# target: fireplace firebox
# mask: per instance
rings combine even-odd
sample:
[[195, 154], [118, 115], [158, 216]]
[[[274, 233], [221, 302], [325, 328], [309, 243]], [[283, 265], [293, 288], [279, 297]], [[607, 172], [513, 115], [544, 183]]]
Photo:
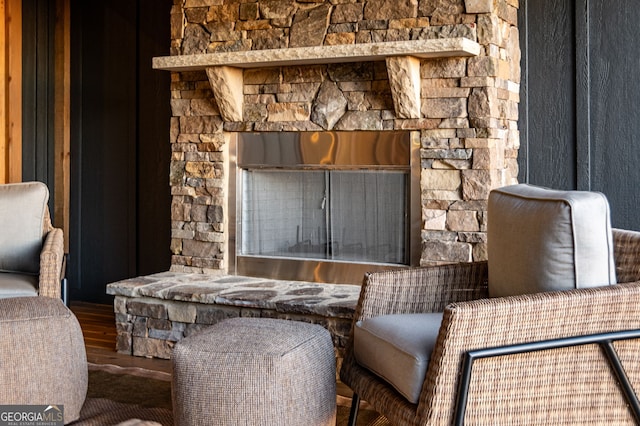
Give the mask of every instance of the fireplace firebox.
[[232, 273], [281, 279], [337, 283], [360, 283], [366, 271], [403, 267], [418, 264], [420, 256], [419, 142], [411, 132], [288, 132], [236, 133], [231, 144], [231, 190], [230, 209]]

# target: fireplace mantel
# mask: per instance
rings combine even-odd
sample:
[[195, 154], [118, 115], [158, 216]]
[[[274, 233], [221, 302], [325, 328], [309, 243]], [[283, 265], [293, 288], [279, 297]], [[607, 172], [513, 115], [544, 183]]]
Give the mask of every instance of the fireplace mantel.
[[243, 121], [243, 68], [250, 68], [375, 61], [386, 61], [396, 114], [400, 118], [420, 118], [420, 59], [426, 59], [463, 56], [478, 56], [481, 49], [479, 44], [467, 38], [434, 39], [324, 46], [261, 50], [155, 57], [152, 62], [152, 68], [177, 72], [186, 71], [205, 70], [224, 121]]

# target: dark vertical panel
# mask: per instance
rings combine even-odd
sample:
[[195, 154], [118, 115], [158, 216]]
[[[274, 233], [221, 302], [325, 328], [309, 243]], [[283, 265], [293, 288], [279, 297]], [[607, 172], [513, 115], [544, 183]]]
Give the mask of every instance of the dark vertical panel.
[[54, 133], [53, 129], [54, 101], [54, 47], [55, 15], [55, 3], [47, 1], [25, 0], [23, 4], [22, 22], [23, 28], [23, 108], [22, 151], [22, 179], [26, 181], [37, 180], [46, 183], [50, 188], [50, 206], [53, 206], [54, 158]]
[[170, 116], [170, 73], [152, 70], [151, 57], [168, 55], [170, 44], [170, 11], [173, 0], [140, 0], [133, 2], [106, 0], [91, 2], [72, 0], [72, 59], [72, 122], [71, 219], [69, 272], [72, 299], [103, 302], [111, 301], [105, 292], [106, 284], [129, 277], [168, 270], [170, 265], [170, 188], [168, 183], [170, 154], [169, 132]]
[[575, 60], [573, 5], [571, 0], [528, 0], [520, 3], [520, 20], [524, 27], [521, 43], [527, 43], [523, 48], [523, 69], [526, 92], [525, 101], [521, 107], [522, 115], [519, 126], [527, 131], [522, 136], [521, 150], [526, 154], [520, 157], [520, 180], [535, 184], [557, 188], [574, 188], [576, 179], [575, 160], [576, 156], [575, 139], [575, 84], [574, 80]]
[[640, 113], [638, 106], [640, 95], [640, 83], [637, 77], [640, 72], [640, 58], [638, 46], [640, 46], [640, 9], [637, 3], [624, 0], [590, 0], [589, 5], [590, 86], [591, 116], [590, 126], [592, 143], [591, 156], [592, 168], [591, 173], [593, 189], [604, 192], [611, 203], [613, 226], [640, 230], [640, 214], [638, 208], [640, 201], [638, 190], [640, 179]]
[[139, 0], [138, 61], [138, 163], [137, 167], [138, 189], [137, 205], [138, 241], [138, 274], [148, 274], [168, 270], [170, 266], [170, 205], [171, 201], [169, 179], [170, 145], [169, 140], [170, 128], [170, 73], [151, 69], [151, 59], [155, 56], [166, 56], [170, 54], [170, 12], [173, 0]]
[[[521, 168], [520, 181], [560, 188], [602, 191], [608, 198], [611, 206], [613, 226], [640, 230], [640, 215], [637, 207], [640, 200], [637, 189], [640, 178], [640, 113], [636, 103], [640, 96], [640, 84], [636, 77], [640, 69], [640, 57], [637, 52], [640, 41], [640, 10], [635, 3], [623, 0], [563, 0], [557, 3], [550, 0], [520, 2], [519, 17], [523, 55], [523, 80], [520, 110], [521, 148], [519, 162]], [[573, 44], [575, 64], [571, 64], [569, 49]]]
[[[136, 275], [136, 250], [135, 208], [136, 186], [135, 172], [136, 154], [136, 27], [137, 17], [136, 3], [111, 0], [96, 2], [76, 2], [71, 5], [75, 10], [72, 25], [82, 24], [79, 40], [73, 40], [78, 56], [72, 58], [72, 62], [79, 60], [82, 85], [72, 103], [72, 120], [81, 113], [81, 128], [73, 135], [79, 138], [73, 144], [72, 156], [80, 155], [79, 162], [73, 164], [79, 169], [71, 191], [81, 191], [74, 199], [79, 203], [71, 208], [79, 210], [79, 235], [71, 235], [71, 261], [79, 264], [70, 270], [79, 274], [70, 279], [73, 287], [72, 298], [94, 301], [109, 300], [104, 291], [107, 283]], [[79, 82], [72, 76], [73, 85]]]

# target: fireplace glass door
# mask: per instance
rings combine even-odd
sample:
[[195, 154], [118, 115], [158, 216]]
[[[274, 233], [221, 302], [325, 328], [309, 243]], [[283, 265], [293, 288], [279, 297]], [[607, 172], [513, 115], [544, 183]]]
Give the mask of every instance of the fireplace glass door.
[[407, 171], [353, 170], [297, 170], [255, 169], [242, 171], [242, 204], [241, 245], [239, 251], [242, 255], [366, 262], [393, 264], [407, 264], [407, 205], [409, 178]]

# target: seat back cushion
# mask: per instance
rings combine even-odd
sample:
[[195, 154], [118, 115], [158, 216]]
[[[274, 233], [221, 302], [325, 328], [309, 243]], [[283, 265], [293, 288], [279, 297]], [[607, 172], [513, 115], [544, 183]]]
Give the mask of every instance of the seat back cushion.
[[0, 186], [0, 271], [39, 274], [39, 258], [43, 242], [43, 226], [49, 194], [47, 186], [40, 182], [27, 182], [29, 183], [6, 184]]
[[358, 363], [386, 381], [410, 402], [416, 404], [418, 400], [425, 378], [430, 357], [435, 346], [443, 314], [439, 313], [428, 313], [424, 314], [407, 314], [385, 315], [358, 321], [354, 329], [354, 355]]
[[559, 191], [523, 184], [519, 184], [492, 190], [489, 196], [487, 234], [488, 242], [489, 296], [496, 297], [616, 284], [609, 206], [606, 198], [602, 193], [587, 191]]

